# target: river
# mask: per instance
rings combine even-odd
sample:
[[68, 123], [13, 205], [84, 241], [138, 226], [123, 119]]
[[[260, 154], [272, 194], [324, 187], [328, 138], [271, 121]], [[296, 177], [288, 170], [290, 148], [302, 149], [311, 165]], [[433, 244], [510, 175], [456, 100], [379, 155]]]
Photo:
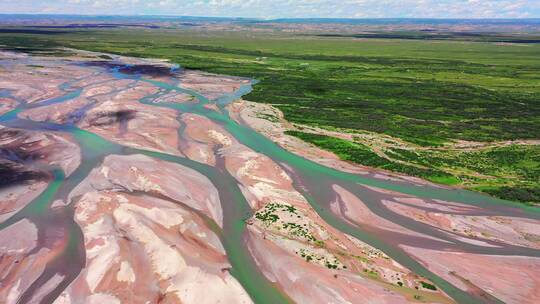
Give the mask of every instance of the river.
[[[412, 271], [429, 279], [459, 303], [478, 303], [480, 299], [459, 289], [431, 272], [401, 249], [400, 245], [411, 245], [434, 249], [448, 248], [458, 251], [491, 255], [507, 255], [540, 257], [540, 250], [510, 245], [489, 248], [459, 241], [429, 225], [418, 222], [391, 211], [379, 202], [390, 195], [366, 188], [365, 185], [412, 195], [429, 200], [441, 200], [461, 203], [480, 207], [486, 210], [484, 214], [540, 219], [540, 213], [537, 208], [521, 206], [474, 192], [426, 185], [421, 186], [403, 181], [384, 180], [370, 175], [350, 174], [326, 167], [289, 152], [254, 130], [231, 119], [225, 108], [227, 104], [240, 98], [251, 91], [251, 85], [244, 85], [239, 90], [212, 101], [197, 92], [179, 88], [176, 78], [166, 82], [148, 79], [142, 74], [124, 74], [117, 68], [101, 68], [93, 67], [97, 72], [113, 74], [116, 79], [131, 79], [152, 84], [162, 89], [162, 93], [144, 97], [138, 101], [149, 105], [171, 108], [184, 113], [192, 113], [204, 116], [219, 124], [244, 145], [271, 158], [293, 177], [296, 189], [301, 192], [318, 214], [330, 225], [383, 251], [389, 256]], [[51, 231], [59, 231], [66, 239], [66, 246], [53, 263], [49, 263], [41, 276], [22, 296], [19, 302], [24, 303], [31, 298], [34, 292], [57, 273], [63, 275], [62, 283], [46, 297], [45, 303], [52, 302], [77, 276], [85, 264], [83, 233], [73, 219], [73, 208], [70, 204], [62, 208], [49, 208], [54, 201], [60, 200], [67, 201], [69, 193], [78, 184], [109, 155], [143, 154], [189, 167], [208, 177], [218, 190], [224, 213], [224, 226], [222, 230], [213, 225], [223, 243], [232, 266], [231, 274], [238, 280], [256, 303], [285, 303], [291, 301], [259, 271], [244, 242], [246, 225], [245, 220], [252, 216], [253, 212], [240, 190], [237, 182], [224, 168], [223, 163], [213, 167], [177, 156], [125, 147], [108, 141], [92, 133], [79, 129], [73, 125], [61, 125], [45, 122], [34, 122], [19, 118], [17, 114], [25, 109], [62, 102], [78, 97], [83, 90], [65, 82], [60, 88], [66, 93], [60, 97], [44, 101], [36, 105], [21, 103], [18, 108], [0, 117], [0, 123], [9, 127], [31, 130], [64, 132], [71, 134], [82, 149], [82, 165], [67, 178], [59, 168], [48, 168], [54, 178], [45, 191], [31, 203], [0, 225], [1, 230], [24, 218], [28, 218], [36, 224], [41, 234]], [[338, 198], [333, 188], [336, 184], [362, 199], [373, 213], [409, 229], [447, 242], [418, 242], [413, 238], [401, 237], [358, 225], [337, 216], [330, 210], [330, 203]], [[199, 102], [186, 104], [153, 102], [157, 97], [172, 91], [177, 91], [192, 95]], [[205, 105], [213, 102], [220, 108], [220, 112], [208, 109]]]

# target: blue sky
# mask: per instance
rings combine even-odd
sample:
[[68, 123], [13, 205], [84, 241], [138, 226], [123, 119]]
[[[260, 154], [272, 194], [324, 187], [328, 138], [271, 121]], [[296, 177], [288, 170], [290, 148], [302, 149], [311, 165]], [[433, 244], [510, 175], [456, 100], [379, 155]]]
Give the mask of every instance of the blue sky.
[[178, 0], [26, 0], [0, 0], [0, 13], [55, 13], [74, 14], [167, 15], [214, 16], [237, 17], [275, 18], [291, 17], [373, 18], [388, 17], [445, 18], [540, 18], [540, 0], [295, 0]]

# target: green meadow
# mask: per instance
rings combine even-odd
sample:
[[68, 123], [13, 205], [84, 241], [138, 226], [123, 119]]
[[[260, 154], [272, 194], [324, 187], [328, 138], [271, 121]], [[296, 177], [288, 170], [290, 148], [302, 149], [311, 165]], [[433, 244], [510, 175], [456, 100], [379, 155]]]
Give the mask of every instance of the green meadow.
[[395, 139], [400, 143], [381, 147], [382, 153], [374, 153], [372, 144], [360, 140], [354, 142], [291, 130], [290, 134], [334, 152], [345, 160], [420, 177], [440, 183], [459, 185], [507, 199], [529, 203], [540, 203], [540, 150], [538, 145], [485, 145], [477, 149], [460, 149], [455, 146], [456, 141], [493, 142], [540, 139], [540, 44], [466, 41], [450, 37], [443, 40], [368, 37], [339, 37], [277, 32], [158, 29], [129, 29], [83, 30], [77, 29], [54, 34], [24, 33], [0, 33], [0, 46], [36, 53], [59, 46], [133, 56], [165, 58], [188, 68], [224, 74], [255, 78], [260, 81], [245, 99], [252, 101], [271, 104], [283, 112], [286, 119], [299, 126], [313, 126], [329, 130], [352, 133], [368, 132]]

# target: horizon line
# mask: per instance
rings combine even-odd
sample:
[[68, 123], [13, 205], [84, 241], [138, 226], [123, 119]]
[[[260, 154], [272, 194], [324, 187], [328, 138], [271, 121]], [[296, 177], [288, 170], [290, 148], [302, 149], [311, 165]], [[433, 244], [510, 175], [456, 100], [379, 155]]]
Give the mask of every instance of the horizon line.
[[82, 14], [60, 13], [0, 13], [0, 16], [15, 16], [19, 15], [26, 16], [63, 16], [86, 17], [157, 17], [180, 18], [204, 18], [227, 19], [238, 19], [263, 21], [286, 20], [502, 20], [540, 20], [540, 17], [511, 18], [483, 17], [454, 18], [444, 17], [361, 17], [357, 18], [351, 17], [289, 17], [267, 18], [250, 17], [228, 16], [210, 16], [178, 15], [152, 14]]

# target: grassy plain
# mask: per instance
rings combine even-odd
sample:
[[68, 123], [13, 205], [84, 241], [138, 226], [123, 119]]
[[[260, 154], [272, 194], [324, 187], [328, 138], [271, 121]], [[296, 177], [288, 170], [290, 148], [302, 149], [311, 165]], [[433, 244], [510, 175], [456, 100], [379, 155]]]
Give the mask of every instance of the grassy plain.
[[271, 104], [283, 111], [287, 120], [296, 124], [349, 132], [371, 132], [401, 140], [407, 147], [385, 146], [383, 155], [368, 152], [375, 147], [366, 142], [341, 142], [337, 139], [315, 137], [298, 131], [292, 134], [336, 153], [346, 160], [418, 176], [441, 183], [459, 184], [508, 199], [529, 202], [540, 202], [540, 167], [538, 146], [520, 145], [460, 150], [451, 145], [457, 141], [494, 142], [523, 139], [540, 140], [540, 44], [519, 44], [454, 41], [338, 37], [326, 37], [280, 32], [181, 30], [171, 29], [115, 29], [91, 30], [63, 30], [60, 34], [12, 33], [0, 34], [0, 45], [19, 46], [27, 50], [33, 45], [39, 50], [52, 46], [61, 46], [134, 56], [165, 58], [191, 69], [255, 78], [261, 81], [245, 99]]

